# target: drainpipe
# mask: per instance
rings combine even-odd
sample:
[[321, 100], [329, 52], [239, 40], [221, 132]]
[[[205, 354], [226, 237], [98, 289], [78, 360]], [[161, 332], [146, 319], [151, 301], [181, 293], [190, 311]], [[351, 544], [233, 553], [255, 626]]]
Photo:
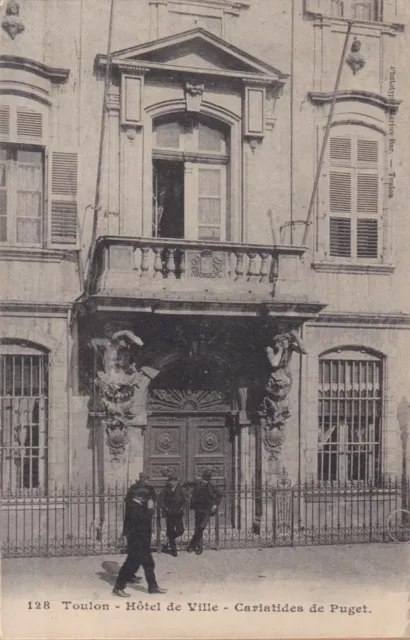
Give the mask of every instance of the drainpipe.
[[310, 225], [312, 216], [314, 203], [316, 198], [317, 191], [323, 163], [331, 126], [338, 92], [343, 68], [343, 64], [345, 59], [349, 37], [353, 22], [349, 22], [346, 34], [343, 48], [340, 60], [336, 81], [333, 93], [332, 101], [326, 127], [324, 139], [318, 164], [307, 216], [305, 226], [306, 224], [302, 242], [302, 246], [306, 245]]
[[294, 236], [293, 221], [293, 199], [294, 177], [294, 169], [293, 165], [294, 153], [294, 58], [295, 54], [294, 47], [294, 32], [295, 10], [295, 0], [292, 0], [291, 15], [291, 65], [290, 88], [290, 224], [289, 222], [290, 230], [290, 244], [293, 245]]
[[72, 416], [71, 407], [72, 389], [71, 348], [72, 344], [71, 339], [71, 320], [72, 314], [71, 309], [67, 309], [66, 326], [66, 330], [67, 332], [66, 337], [67, 377], [67, 436], [68, 458], [68, 467], [67, 471], [68, 475], [68, 486], [70, 487], [72, 480], [72, 453], [71, 449], [72, 437]]

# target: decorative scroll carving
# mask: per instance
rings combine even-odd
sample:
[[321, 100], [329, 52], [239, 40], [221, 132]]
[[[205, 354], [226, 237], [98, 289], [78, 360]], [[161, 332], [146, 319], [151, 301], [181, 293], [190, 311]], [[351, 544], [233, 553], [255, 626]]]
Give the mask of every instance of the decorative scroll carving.
[[204, 471], [210, 471], [213, 476], [217, 476], [222, 477], [224, 476], [224, 467], [223, 463], [219, 464], [209, 464], [203, 463], [205, 464], [195, 464], [195, 473], [196, 477], [201, 477]]
[[175, 440], [173, 434], [168, 431], [163, 431], [157, 435], [156, 440], [156, 446], [159, 451], [163, 453], [167, 453], [171, 452], [174, 448]]
[[220, 445], [219, 439], [216, 433], [212, 431], [208, 431], [202, 435], [200, 439], [200, 445], [203, 450], [209, 453], [215, 451]]
[[226, 400], [225, 395], [221, 392], [217, 391], [197, 390], [159, 389], [154, 389], [151, 391], [150, 404], [150, 409], [154, 411], [218, 411], [225, 412], [230, 410], [230, 406]]
[[306, 353], [303, 343], [295, 331], [275, 335], [272, 346], [265, 348], [271, 368], [271, 372], [265, 390], [262, 408], [260, 414], [264, 446], [270, 455], [271, 459], [277, 459], [280, 453], [284, 438], [283, 428], [290, 415], [288, 396], [292, 385], [292, 375], [290, 369], [291, 356], [293, 352]]
[[127, 427], [122, 423], [109, 420], [104, 421], [106, 441], [111, 456], [114, 461], [118, 461], [125, 452], [129, 441]]
[[151, 471], [150, 476], [153, 478], [163, 478], [168, 477], [169, 474], [172, 473], [176, 474], [178, 476], [180, 472], [179, 465], [175, 464], [176, 465], [168, 465], [164, 466], [156, 465], [151, 465], [150, 470]]
[[348, 55], [345, 62], [349, 65], [352, 70], [354, 75], [359, 71], [365, 66], [365, 60], [364, 55], [360, 52], [361, 44], [360, 40], [355, 37], [351, 46], [351, 51]]
[[216, 254], [209, 250], [204, 250], [197, 254], [190, 255], [190, 275], [195, 278], [210, 278], [215, 279], [225, 277], [225, 263], [224, 256], [220, 254]]
[[1, 23], [3, 29], [7, 32], [11, 39], [15, 40], [13, 39], [20, 33], [26, 29], [23, 22], [19, 15], [20, 11], [20, 6], [16, 0], [10, 0], [7, 5], [6, 10], [6, 14]]

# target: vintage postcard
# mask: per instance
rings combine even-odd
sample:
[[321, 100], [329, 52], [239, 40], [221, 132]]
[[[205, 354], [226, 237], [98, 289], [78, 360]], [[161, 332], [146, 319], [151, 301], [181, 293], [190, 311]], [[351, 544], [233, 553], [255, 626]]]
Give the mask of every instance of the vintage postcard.
[[329, 638], [410, 637], [410, 470], [409, 466], [410, 392], [410, 172], [410, 3], [406, 0], [0, 0], [0, 316], [1, 632], [5, 640], [192, 638]]

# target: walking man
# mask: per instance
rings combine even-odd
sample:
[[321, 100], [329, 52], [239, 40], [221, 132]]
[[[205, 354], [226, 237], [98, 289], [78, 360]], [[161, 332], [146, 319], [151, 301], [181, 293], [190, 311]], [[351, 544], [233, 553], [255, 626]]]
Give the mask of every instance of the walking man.
[[128, 597], [131, 595], [123, 590], [127, 583], [133, 582], [136, 573], [141, 564], [143, 568], [148, 586], [149, 593], [153, 594], [155, 593], [160, 594], [166, 592], [157, 585], [154, 569], [155, 565], [151, 552], [152, 510], [148, 508], [149, 492], [145, 487], [137, 487], [128, 492], [128, 501], [126, 507], [126, 523], [124, 523], [124, 528], [127, 533], [128, 547], [128, 554], [126, 559], [119, 572], [113, 591], [114, 594], [120, 597]]
[[187, 551], [190, 552], [195, 551], [198, 556], [203, 552], [203, 533], [207, 526], [211, 517], [215, 514], [222, 499], [222, 495], [218, 488], [211, 483], [212, 473], [210, 470], [205, 470], [199, 483], [194, 488], [192, 494], [190, 507], [195, 510], [195, 529], [194, 534], [188, 546]]
[[166, 486], [161, 493], [159, 497], [159, 504], [166, 519], [166, 528], [167, 536], [171, 553], [174, 557], [177, 557], [176, 539], [184, 533], [183, 518], [184, 509], [186, 501], [181, 485], [175, 473], [169, 473]]

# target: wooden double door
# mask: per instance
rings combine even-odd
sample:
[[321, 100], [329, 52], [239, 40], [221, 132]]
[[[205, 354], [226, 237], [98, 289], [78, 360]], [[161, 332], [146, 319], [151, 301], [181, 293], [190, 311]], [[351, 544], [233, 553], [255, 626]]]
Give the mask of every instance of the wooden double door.
[[232, 461], [232, 452], [226, 415], [222, 414], [205, 415], [180, 413], [173, 413], [166, 415], [151, 415], [148, 422], [148, 427], [145, 439], [144, 468], [154, 486], [164, 486], [169, 472], [175, 472], [183, 483], [191, 483], [201, 476], [205, 469], [211, 470], [213, 475], [213, 482], [224, 485], [228, 489], [231, 485]]

